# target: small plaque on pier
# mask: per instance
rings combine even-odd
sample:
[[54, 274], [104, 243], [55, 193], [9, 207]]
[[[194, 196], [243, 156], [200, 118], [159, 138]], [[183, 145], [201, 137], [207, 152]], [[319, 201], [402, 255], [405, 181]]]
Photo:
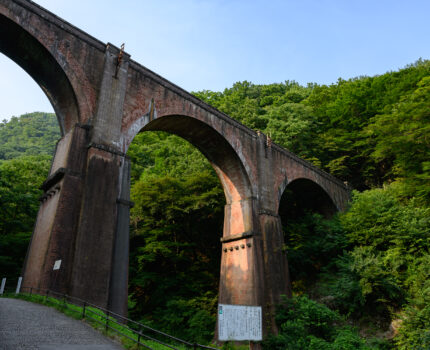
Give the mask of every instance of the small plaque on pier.
[[56, 261], [55, 261], [54, 265], [53, 270], [59, 270], [61, 265], [62, 260], [58, 260]]
[[218, 309], [218, 339], [221, 341], [244, 341], [248, 340], [255, 341], [262, 341], [262, 308], [259, 306], [249, 306], [233, 305], [219, 304]]

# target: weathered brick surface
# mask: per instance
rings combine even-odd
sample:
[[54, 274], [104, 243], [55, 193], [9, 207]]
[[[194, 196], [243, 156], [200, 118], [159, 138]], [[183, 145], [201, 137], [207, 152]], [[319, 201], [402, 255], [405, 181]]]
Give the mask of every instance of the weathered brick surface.
[[43, 288], [41, 284], [46, 257], [49, 253], [48, 248], [50, 241], [53, 223], [56, 217], [57, 208], [59, 199], [59, 193], [58, 193], [48, 198], [43, 202], [41, 203], [38, 214], [31, 241], [31, 247], [27, 254], [25, 268], [25, 272], [23, 280], [23, 285], [38, 288]]
[[[45, 193], [41, 200], [41, 204], [32, 239], [31, 247], [26, 262], [26, 271], [23, 284], [45, 289], [52, 289], [63, 292], [67, 292], [70, 281], [70, 275], [72, 270], [74, 253], [75, 235], [78, 225], [80, 213], [83, 173], [82, 160], [85, 159], [88, 140], [88, 133], [86, 129], [76, 126], [58, 143], [56, 156], [53, 161], [49, 179], [54, 178], [59, 180], [49, 181], [44, 185]], [[56, 260], [62, 260], [61, 274], [52, 270]]]
[[116, 201], [118, 194], [119, 168], [120, 157], [111, 153], [91, 147], [88, 152], [88, 156], [80, 219], [76, 237], [75, 252], [73, 263], [73, 271], [70, 283], [70, 293], [93, 303], [106, 306], [108, 302], [112, 262], [112, 256], [116, 224]]
[[[138, 132], [160, 130], [176, 134], [192, 143], [206, 156], [218, 174], [226, 196], [225, 220], [223, 236], [219, 302], [248, 305], [263, 305], [266, 332], [274, 329], [273, 308], [281, 294], [290, 294], [287, 260], [282, 250], [283, 241], [281, 223], [278, 211], [282, 195], [287, 186], [303, 185], [302, 180], [307, 180], [329, 199], [338, 210], [345, 209], [350, 194], [344, 184], [268, 140], [266, 135], [251, 130], [189, 94], [185, 91], [130, 59], [129, 55], [112, 45], [104, 44], [33, 3], [25, 0], [0, 0], [0, 50], [22, 67], [42, 86], [55, 108], [64, 137], [59, 143], [46, 186], [47, 198], [42, 202], [26, 264], [24, 283], [64, 291], [103, 306], [114, 305], [117, 312], [124, 312], [126, 292], [120, 294], [116, 276], [127, 269], [128, 259], [116, 245], [118, 237], [128, 237], [128, 229], [123, 217], [128, 215], [122, 196], [129, 183], [124, 180], [124, 158], [130, 144]], [[64, 259], [64, 267], [58, 272], [52, 273], [53, 261]], [[126, 284], [127, 277], [121, 279], [121, 285]]]

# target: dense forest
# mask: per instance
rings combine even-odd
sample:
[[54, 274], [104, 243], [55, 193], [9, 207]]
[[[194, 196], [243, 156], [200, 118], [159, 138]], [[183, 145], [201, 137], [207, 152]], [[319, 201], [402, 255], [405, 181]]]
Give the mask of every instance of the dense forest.
[[[329, 219], [311, 211], [304, 211], [300, 216], [284, 218], [285, 248], [289, 261], [294, 297], [279, 304], [277, 316], [280, 333], [263, 342], [266, 349], [430, 349], [430, 61], [420, 60], [400, 70], [372, 77], [365, 76], [347, 80], [340, 79], [333, 85], [310, 84], [302, 86], [293, 81], [266, 85], [239, 82], [222, 92], [202, 91], [193, 94], [251, 128], [270, 134], [275, 142], [348, 183], [354, 190], [349, 209]], [[129, 304], [131, 317], [181, 337], [208, 344], [213, 339], [220, 257], [219, 240], [222, 232], [225, 198], [219, 181], [206, 159], [191, 145], [174, 135], [158, 132], [144, 132], [136, 137], [127, 153], [132, 161], [132, 200], [136, 203], [131, 212], [131, 234]], [[0, 123], [0, 267], [2, 276], [12, 277], [19, 276], [38, 207], [39, 186], [46, 177], [55, 143], [60, 136], [55, 115], [32, 113]]]

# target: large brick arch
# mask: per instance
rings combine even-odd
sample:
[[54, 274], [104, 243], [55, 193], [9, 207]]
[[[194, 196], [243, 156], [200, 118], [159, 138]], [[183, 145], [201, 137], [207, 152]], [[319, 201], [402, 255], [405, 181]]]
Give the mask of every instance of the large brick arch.
[[16, 63], [32, 77], [45, 93], [52, 105], [56, 113], [62, 134], [65, 134], [75, 123], [79, 122], [79, 111], [75, 93], [66, 74], [60, 64], [50, 52], [36, 38], [17, 23], [5, 16], [0, 13], [0, 51]]
[[253, 196], [251, 183], [242, 161], [227, 139], [212, 127], [203, 121], [191, 116], [179, 115], [166, 115], [158, 117], [150, 112], [135, 121], [126, 134], [130, 141], [138, 132], [153, 131], [162, 131], [174, 134], [186, 140], [198, 149], [208, 160], [214, 169], [222, 185], [226, 199], [224, 230], [223, 235], [228, 236], [241, 233], [252, 230], [252, 223], [249, 221], [252, 216], [252, 205], [248, 204]]
[[235, 151], [225, 138], [209, 125], [193, 117], [182, 115], [167, 115], [150, 121], [150, 116], [144, 116], [135, 123], [143, 126], [138, 132], [151, 131], [164, 131], [179, 136], [194, 145], [210, 162], [219, 177], [224, 189], [227, 204], [252, 197], [252, 190], [249, 178], [244, 166], [241, 160]]
[[97, 111], [98, 97], [103, 76], [99, 73], [104, 69], [106, 44], [94, 38], [31, 1], [25, 0], [0, 0], [0, 51], [21, 66], [39, 85], [45, 93], [53, 106], [58, 118], [63, 134], [67, 134], [78, 123], [82, 125], [90, 124], [94, 118]]
[[257, 133], [246, 127], [178, 87], [168, 81], [157, 81], [161, 77], [132, 61], [131, 60], [127, 83], [127, 94], [124, 99], [124, 110], [122, 118], [121, 133], [119, 143], [122, 152], [126, 153], [129, 145], [136, 134], [149, 123], [156, 125], [161, 125], [169, 119], [169, 124], [174, 124], [172, 117], [179, 123], [192, 123], [192, 129], [197, 133], [198, 128], [202, 126], [202, 136], [207, 137], [210, 133], [212, 145], [206, 144], [195, 135], [191, 136], [194, 141], [189, 141], [197, 147], [211, 160], [211, 152], [215, 156], [217, 146], [222, 145], [228, 151], [226, 155], [230, 155], [234, 153], [235, 163], [240, 164], [241, 171], [249, 180], [253, 195], [257, 192], [255, 163], [254, 156], [256, 145]]

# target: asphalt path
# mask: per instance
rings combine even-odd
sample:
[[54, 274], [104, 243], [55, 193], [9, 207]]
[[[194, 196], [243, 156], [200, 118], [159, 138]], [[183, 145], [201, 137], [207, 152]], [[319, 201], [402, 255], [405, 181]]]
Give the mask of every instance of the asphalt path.
[[70, 318], [50, 307], [16, 299], [0, 298], [0, 350], [37, 350], [123, 350], [123, 347], [103, 335], [84, 322]]

